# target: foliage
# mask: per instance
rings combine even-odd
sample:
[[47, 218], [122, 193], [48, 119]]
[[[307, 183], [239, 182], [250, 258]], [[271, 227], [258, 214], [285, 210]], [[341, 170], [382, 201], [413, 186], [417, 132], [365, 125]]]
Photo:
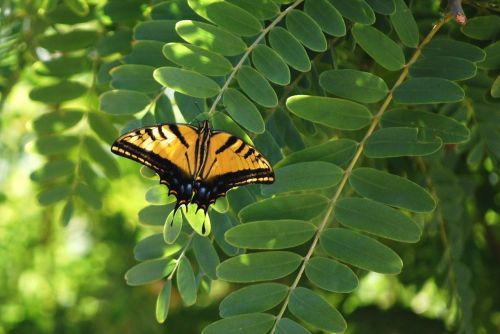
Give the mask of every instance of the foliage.
[[[409, 331], [390, 314], [405, 307], [442, 321], [426, 323], [421, 317], [411, 318], [416, 332], [443, 330], [465, 333], [498, 331], [498, 313], [483, 312], [498, 305], [498, 292], [482, 274], [498, 278], [494, 249], [498, 244], [498, 165], [500, 157], [499, 17], [494, 7], [471, 3], [465, 9], [469, 22], [459, 26], [463, 14], [460, 2], [450, 1], [452, 13], [441, 14], [440, 1], [312, 0], [220, 0], [118, 1], [70, 0], [60, 1], [22, 0], [5, 2], [0, 13], [2, 25], [0, 72], [1, 105], [5, 105], [21, 77], [32, 84], [28, 96], [46, 109], [30, 122], [34, 138], [29, 149], [43, 157], [43, 164], [29, 176], [39, 191], [35, 198], [44, 209], [37, 218], [45, 222], [44, 228], [61, 230], [86, 215], [100, 224], [113, 221], [113, 229], [124, 223], [124, 214], [140, 205], [126, 203], [141, 186], [122, 186], [120, 175], [127, 181], [137, 179], [133, 163], [116, 161], [107, 148], [120, 132], [162, 122], [198, 122], [208, 119], [214, 128], [230, 132], [255, 145], [275, 166], [276, 182], [272, 185], [253, 185], [232, 190], [211, 208], [207, 217], [212, 234], [207, 238], [198, 235], [203, 218], [190, 207], [173, 216], [173, 200], [151, 171], [143, 167], [146, 206], [139, 210], [138, 219], [149, 231], [132, 250], [137, 263], [124, 274], [128, 285], [155, 284], [157, 321], [176, 329], [170, 306], [206, 308], [208, 295], [218, 296], [220, 321], [211, 312], [204, 322], [176, 323], [187, 333], [257, 333], [365, 332], [364, 324], [373, 323], [372, 332]], [[376, 278], [403, 292], [389, 306], [382, 324], [374, 320], [382, 315], [362, 303], [363, 290]], [[436, 314], [418, 304], [418, 297], [434, 287], [446, 305]], [[5, 330], [28, 331], [13, 321]], [[115, 231], [108, 243], [117, 247], [119, 237]], [[121, 298], [133, 293], [133, 289], [120, 289]], [[122, 237], [133, 239], [137, 234], [124, 230]], [[111, 217], [108, 210], [124, 212]]]

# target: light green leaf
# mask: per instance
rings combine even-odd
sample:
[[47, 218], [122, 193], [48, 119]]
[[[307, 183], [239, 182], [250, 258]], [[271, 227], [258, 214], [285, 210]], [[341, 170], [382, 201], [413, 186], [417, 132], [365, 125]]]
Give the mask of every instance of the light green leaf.
[[291, 252], [279, 251], [273, 251], [269, 252], [265, 252], [245, 254], [230, 258], [221, 263], [217, 268], [217, 276], [221, 279], [226, 281], [243, 283], [248, 282], [255, 282], [272, 280], [284, 277], [295, 271], [298, 267], [302, 260], [301, 256]]
[[418, 137], [418, 128], [404, 127], [390, 127], [388, 128], [383, 128], [376, 131], [367, 139], [364, 152], [367, 157], [374, 158], [381, 158], [407, 156], [423, 156], [431, 154], [440, 149], [442, 145], [442, 140], [438, 137], [423, 139]]
[[176, 241], [179, 236], [181, 232], [183, 221], [182, 217], [183, 217], [181, 212], [176, 212], [174, 216], [174, 209], [169, 214], [164, 224], [163, 229], [163, 238], [164, 242], [168, 244], [172, 244]]
[[86, 1], [87, 0], [64, 0], [64, 2], [69, 8], [72, 11], [76, 14], [80, 16], [83, 16], [88, 15], [89, 11], [89, 7]]
[[32, 89], [29, 94], [30, 99], [41, 102], [49, 104], [54, 104], [72, 100], [81, 96], [86, 92], [88, 88], [84, 85], [78, 82], [72, 81], [68, 81], [64, 80], [59, 82], [55, 84], [44, 86], [39, 86]]
[[380, 65], [390, 71], [395, 71], [401, 69], [405, 64], [405, 58], [402, 49], [392, 40], [379, 30], [370, 26], [367, 26], [356, 23], [352, 30], [353, 36], [362, 49]]
[[394, 13], [390, 16], [390, 20], [398, 36], [404, 45], [414, 48], [418, 46], [419, 40], [419, 32], [417, 24], [413, 15], [410, 9], [406, 4], [404, 0], [395, 0], [395, 5], [396, 9]]
[[174, 255], [181, 251], [187, 242], [187, 235], [184, 233], [179, 237], [175, 243], [169, 245], [165, 243], [162, 233], [158, 233], [149, 236], [139, 241], [134, 248], [134, 258], [139, 261], [150, 260]]
[[317, 23], [323, 31], [333, 36], [338, 37], [344, 36], [346, 33], [346, 29], [344, 21], [341, 15], [335, 7], [327, 0], [306, 0], [304, 8], [305, 12], [311, 16]]
[[223, 76], [229, 73], [233, 68], [231, 63], [224, 57], [216, 53], [204, 49], [200, 47], [184, 43], [167, 43], [163, 48], [163, 53], [165, 57], [176, 64], [185, 68], [205, 75], [214, 76]]
[[254, 16], [245, 10], [230, 3], [217, 0], [188, 0], [189, 6], [200, 16], [240, 36], [252, 36], [261, 32], [262, 26], [259, 20]]
[[243, 127], [255, 133], [263, 133], [265, 130], [265, 126], [264, 121], [259, 111], [253, 103], [242, 93], [238, 90], [233, 88], [228, 88], [224, 94], [223, 98], [223, 102], [230, 116]]
[[277, 84], [282, 85], [286, 85], [290, 83], [290, 71], [288, 67], [283, 59], [277, 52], [265, 45], [259, 43], [254, 50], [251, 55], [252, 57], [252, 61], [256, 69], [265, 76], [270, 81]]
[[259, 313], [254, 313], [252, 314], [244, 314], [220, 320], [213, 323], [204, 328], [201, 334], [267, 334], [273, 325], [275, 317], [269, 314]]
[[79, 138], [75, 136], [57, 135], [49, 136], [41, 137], [36, 140], [34, 144], [36, 150], [39, 154], [46, 155], [52, 155], [59, 154], [70, 151], [77, 146], [79, 142]]
[[152, 21], [141, 22], [137, 24], [134, 28], [134, 40], [150, 40], [162, 42], [166, 43], [169, 42], [174, 42], [181, 41], [180, 37], [177, 34], [175, 28], [177, 20], [150, 20]]
[[265, 107], [271, 108], [277, 105], [278, 101], [276, 94], [272, 87], [266, 79], [257, 71], [251, 67], [243, 65], [239, 70], [237, 76], [237, 80], [240, 87], [249, 97], [257, 103]]
[[183, 205], [181, 209], [183, 215], [191, 227], [198, 235], [202, 236], [206, 236], [210, 234], [211, 230], [211, 226], [210, 217], [202, 210], [198, 210], [198, 206], [194, 204], [188, 204], [187, 207]]
[[373, 24], [375, 21], [375, 15], [371, 7], [363, 0], [329, 0], [332, 5], [336, 7], [341, 14], [345, 17], [354, 22], [357, 22], [363, 24]]
[[270, 19], [276, 16], [280, 9], [276, 3], [272, 1], [268, 0], [254, 0], [250, 1], [246, 0], [228, 0], [228, 2], [234, 4], [243, 9], [247, 11], [261, 20]]
[[340, 166], [345, 165], [349, 162], [354, 155], [357, 147], [357, 142], [350, 139], [337, 139], [335, 140], [331, 140], [315, 146], [308, 147], [302, 150], [294, 152], [287, 156], [277, 163], [274, 167], [278, 168], [295, 163], [311, 161], [321, 161], [330, 162]]
[[311, 239], [316, 230], [315, 226], [308, 222], [300, 220], [267, 220], [263, 221], [256, 221], [235, 226], [226, 232], [225, 235], [227, 242], [237, 247], [253, 249], [279, 249], [295, 247], [304, 243]]
[[191, 265], [188, 259], [185, 256], [180, 259], [179, 264], [176, 275], [177, 286], [182, 300], [184, 305], [187, 306], [193, 305], [196, 301], [197, 297], [197, 288], [194, 273]]
[[42, 134], [59, 133], [72, 127], [78, 123], [82, 118], [84, 114], [84, 111], [76, 109], [62, 109], [46, 113], [45, 113], [36, 118], [33, 122], [33, 128], [38, 134]]
[[486, 47], [484, 50], [486, 54], [486, 58], [484, 62], [480, 63], [480, 67], [485, 69], [492, 70], [500, 69], [500, 41], [498, 41]]
[[224, 235], [226, 231], [232, 227], [237, 224], [236, 218], [229, 214], [223, 214], [212, 210], [210, 211], [211, 221], [215, 223], [212, 226], [214, 238], [221, 250], [229, 256], [234, 256], [240, 253], [240, 249], [237, 248], [229, 244], [225, 239]]
[[396, 0], [366, 0], [367, 3], [372, 7], [375, 12], [385, 15], [390, 15], [394, 13], [396, 9], [395, 3], [394, 1]]
[[264, 312], [278, 305], [287, 296], [288, 288], [285, 284], [269, 283], [260, 283], [242, 288], [231, 293], [223, 299], [219, 306], [219, 312], [221, 317], [225, 318], [241, 314]]
[[162, 87], [154, 80], [153, 75], [154, 67], [145, 65], [133, 65], [127, 64], [115, 67], [109, 72], [112, 78], [111, 82], [111, 86], [116, 89], [132, 90], [147, 93], [157, 91]]
[[173, 195], [171, 196], [168, 195], [168, 188], [164, 185], [160, 184], [156, 184], [158, 185], [151, 186], [147, 191], [145, 195], [145, 200], [150, 203], [153, 204], [166, 204], [170, 203], [175, 202], [175, 198]]
[[492, 97], [496, 98], [500, 98], [500, 74], [495, 80], [491, 88], [490, 92]]
[[42, 206], [48, 206], [63, 200], [70, 196], [72, 190], [70, 185], [64, 184], [56, 185], [41, 191], [37, 196], [38, 203]]
[[211, 24], [188, 20], [178, 21], [175, 28], [177, 32], [182, 39], [192, 44], [217, 53], [228, 56], [232, 56], [240, 54], [244, 52], [246, 48], [246, 45], [241, 38], [223, 29]]
[[168, 259], [160, 259], [156, 260], [146, 261], [136, 265], [130, 269], [126, 272], [125, 277], [127, 284], [132, 286], [141, 285], [153, 282], [161, 279], [165, 277], [172, 272], [175, 266], [176, 261]]
[[468, 60], [472, 62], [479, 62], [485, 60], [485, 52], [480, 48], [472, 44], [467, 43], [462, 41], [458, 41], [450, 38], [435, 38], [422, 49], [422, 54], [426, 57], [447, 57], [445, 56], [453, 57], [457, 57]]
[[98, 35], [97, 31], [91, 30], [83, 30], [75, 29], [68, 32], [62, 33], [58, 33], [50, 35], [42, 35], [38, 42], [39, 46], [46, 49], [51, 52], [59, 51], [62, 52], [68, 52], [77, 50], [84, 49], [94, 44], [97, 39]]
[[296, 195], [289, 195], [277, 196], [252, 203], [239, 211], [238, 216], [243, 223], [251, 221], [288, 219], [309, 220], [320, 214], [326, 207], [328, 201], [326, 197], [315, 194], [298, 194]]
[[209, 239], [201, 236], [197, 234], [193, 238], [193, 248], [196, 259], [200, 267], [203, 271], [209, 278], [214, 280], [217, 279], [218, 274], [216, 273], [216, 269], [219, 265], [220, 261], [217, 253], [215, 249]]
[[291, 294], [288, 307], [291, 313], [300, 319], [322, 330], [330, 332], [343, 332], [347, 326], [345, 321], [341, 314], [323, 298], [314, 292], [308, 289], [301, 287], [297, 287]]
[[149, 97], [146, 94], [134, 91], [128, 90], [112, 90], [104, 93], [100, 96], [100, 110], [112, 114], [118, 115], [129, 114], [133, 114], [142, 111], [151, 101]]
[[156, 320], [160, 323], [164, 323], [168, 315], [170, 300], [172, 283], [171, 280], [167, 280], [164, 284], [158, 296], [156, 304]]
[[407, 80], [400, 85], [396, 87], [393, 96], [395, 102], [402, 104], [421, 104], [444, 103], [449, 103], [463, 101], [465, 94], [462, 88], [454, 82], [445, 79], [437, 78], [412, 78]]
[[296, 115], [302, 118], [313, 122], [318, 123], [334, 128], [345, 130], [355, 130], [363, 128], [370, 123], [371, 114], [365, 106], [354, 102], [342, 99], [318, 96], [300, 95], [295, 95], [287, 99], [286, 105], [289, 110]]
[[273, 184], [261, 186], [261, 190], [264, 195], [269, 195], [287, 192], [309, 190], [320, 189], [324, 189], [335, 186], [340, 180], [343, 174], [343, 170], [339, 167], [331, 163], [319, 161], [313, 162], [305, 162], [289, 165], [276, 170], [275, 173], [275, 181]]
[[320, 74], [320, 84], [325, 90], [338, 96], [364, 103], [371, 103], [378, 102], [386, 96], [389, 90], [384, 80], [379, 77], [368, 72], [364, 72], [350, 69], [343, 69], [339, 70], [328, 70]]
[[358, 285], [358, 278], [349, 267], [334, 260], [323, 257], [313, 257], [308, 262], [305, 269], [305, 272], [308, 279], [317, 286], [328, 291], [340, 293], [347, 293], [353, 291]]
[[31, 173], [30, 177], [32, 181], [41, 183], [49, 181], [72, 174], [75, 169], [75, 165], [72, 161], [63, 159], [65, 160], [54, 160], [46, 162], [42, 167], [38, 169]]
[[400, 273], [403, 265], [401, 258], [391, 249], [378, 241], [362, 234], [343, 228], [330, 228], [323, 233], [320, 239], [321, 245], [328, 254], [342, 261], [363, 269], [385, 274], [396, 274]]
[[442, 115], [424, 111], [401, 109], [394, 109], [384, 113], [381, 122], [382, 127], [401, 126], [408, 126], [418, 128], [419, 134], [424, 138], [432, 138], [437, 137], [441, 138], [444, 143], [460, 143], [469, 140], [470, 132], [464, 125], [453, 119]]
[[335, 210], [337, 220], [343, 225], [382, 237], [402, 242], [418, 242], [422, 232], [417, 224], [408, 216], [403, 214], [399, 211], [383, 204], [368, 199], [360, 198], [344, 198], [338, 201]]
[[475, 64], [467, 60], [462, 58], [443, 56], [437, 56], [435, 57], [430, 57], [422, 58], [410, 67], [410, 74], [414, 77], [437, 77], [452, 80], [463, 80], [475, 77], [477, 69]]
[[174, 90], [193, 97], [206, 98], [214, 96], [219, 92], [220, 88], [216, 82], [209, 78], [203, 75], [193, 71], [172, 67], [162, 67], [156, 69], [153, 74], [154, 78], [161, 84]]
[[322, 52], [326, 51], [327, 47], [326, 39], [319, 26], [309, 15], [302, 11], [294, 9], [289, 12], [286, 16], [286, 26], [289, 32], [293, 34], [302, 44], [311, 50], [318, 52]]
[[474, 39], [481, 40], [491, 40], [498, 36], [500, 29], [500, 17], [497, 15], [490, 15], [486, 16], [477, 16], [469, 19], [466, 25], [462, 26], [461, 31], [467, 36]]
[[435, 208], [436, 204], [434, 200], [431, 196], [425, 189], [413, 182], [399, 176], [391, 174], [371, 168], [361, 167], [353, 171], [349, 180], [352, 187], [360, 194], [367, 198], [393, 206], [407, 209], [416, 212], [430, 212]]
[[274, 27], [269, 34], [269, 42], [271, 46], [285, 61], [288, 64], [295, 69], [302, 72], [308, 72], [311, 68], [311, 64], [309, 58], [305, 49], [293, 35], [282, 27]]
[[[288, 318], [284, 317], [277, 322], [276, 333], [277, 334], [311, 334], [310, 332], [300, 325], [294, 321]], [[314, 0], [312, 1], [316, 1], [318, 0]]]

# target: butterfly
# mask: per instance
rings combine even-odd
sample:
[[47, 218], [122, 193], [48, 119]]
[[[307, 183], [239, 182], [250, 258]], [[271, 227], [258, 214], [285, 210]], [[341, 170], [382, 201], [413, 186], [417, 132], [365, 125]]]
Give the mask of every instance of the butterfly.
[[274, 172], [268, 160], [254, 147], [246, 143], [241, 139], [229, 133], [222, 131], [215, 131], [211, 129], [208, 121], [204, 121], [200, 127], [184, 124], [162, 124], [140, 128], [125, 134], [118, 138], [111, 147], [111, 152], [138, 162], [152, 169], [159, 175], [161, 184], [165, 184], [169, 189], [169, 195], [173, 194], [176, 198], [175, 212], [181, 205], [192, 203], [197, 205], [196, 213], [200, 209], [207, 213], [209, 205], [214, 203], [220, 197], [224, 196], [230, 188], [253, 183], [269, 184], [274, 182]]

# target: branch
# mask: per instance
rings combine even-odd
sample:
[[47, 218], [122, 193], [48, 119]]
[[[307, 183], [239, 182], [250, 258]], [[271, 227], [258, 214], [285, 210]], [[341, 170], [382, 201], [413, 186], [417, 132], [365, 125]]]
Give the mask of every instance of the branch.
[[313, 241], [307, 253], [304, 258], [298, 273], [277, 316], [271, 334], [275, 333], [278, 323], [283, 316], [288, 306], [291, 294], [295, 290], [299, 283], [305, 270], [306, 265], [313, 254], [322, 233], [327, 226], [329, 221], [333, 218], [334, 209], [340, 197], [355, 166], [361, 157], [366, 141], [377, 127], [382, 116], [387, 109], [393, 97], [394, 90], [408, 77], [409, 67], [415, 63], [419, 57], [424, 46], [429, 43], [442, 26], [452, 18], [448, 15], [440, 20], [434, 25], [432, 29], [417, 48], [415, 52], [405, 67], [380, 108], [373, 118], [369, 128], [361, 141], [355, 154], [349, 165], [345, 171], [342, 179], [333, 197], [330, 201], [324, 218], [319, 226]]

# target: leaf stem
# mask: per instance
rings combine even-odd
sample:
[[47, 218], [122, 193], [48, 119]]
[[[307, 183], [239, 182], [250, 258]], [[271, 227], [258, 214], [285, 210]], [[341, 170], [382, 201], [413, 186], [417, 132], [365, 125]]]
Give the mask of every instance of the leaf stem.
[[189, 235], [188, 240], [185, 246], [177, 259], [177, 261], [172, 271], [167, 278], [167, 280], [172, 280], [175, 273], [179, 266], [180, 262], [181, 261], [184, 256], [185, 258], [186, 253], [190, 246], [194, 236], [197, 233], [194, 231]]
[[393, 98], [394, 90], [408, 77], [409, 67], [416, 62], [419, 57], [424, 46], [429, 43], [442, 26], [450, 20], [451, 16], [447, 15], [441, 19], [434, 25], [432, 29], [417, 48], [409, 61], [405, 66], [398, 79], [389, 92], [388, 95], [376, 114], [373, 117], [372, 122], [365, 135], [358, 145], [357, 151], [349, 164], [337, 189], [334, 195], [330, 201], [324, 218], [320, 224], [310, 247], [305, 257], [295, 279], [290, 288], [287, 296], [276, 318], [271, 334], [275, 333], [278, 323], [283, 316], [288, 306], [291, 294], [297, 287], [304, 273], [306, 265], [313, 254], [318, 243], [321, 235], [327, 226], [329, 221], [333, 218], [334, 209], [340, 197], [355, 166], [361, 157], [364, 147], [366, 141], [374, 131], [378, 125], [382, 115], [384, 114]]
[[251, 53], [257, 46], [260, 42], [273, 27], [278, 23], [293, 9], [305, 0], [297, 0], [278, 15], [260, 34], [255, 40], [247, 49], [239, 61], [233, 69], [231, 73], [224, 84], [219, 93], [216, 97], [208, 113], [211, 117], [215, 112], [216, 108], [223, 95], [228, 88], [235, 76], [238, 71], [242, 66]]

